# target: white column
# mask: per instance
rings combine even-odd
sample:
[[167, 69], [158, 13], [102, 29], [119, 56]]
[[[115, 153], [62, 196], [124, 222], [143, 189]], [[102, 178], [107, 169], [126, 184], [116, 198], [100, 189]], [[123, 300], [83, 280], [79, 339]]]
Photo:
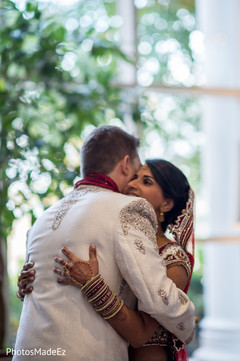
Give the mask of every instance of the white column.
[[[200, 346], [193, 356], [194, 361], [240, 361], [240, 309], [239, 305], [240, 295], [240, 230], [237, 226], [240, 216], [240, 145], [240, 99], [225, 97], [209, 97], [203, 100], [203, 127], [207, 138], [202, 160], [203, 168], [204, 194], [209, 208], [207, 217], [211, 241], [206, 241], [204, 248], [204, 294], [205, 316], [200, 323]], [[207, 87], [219, 87], [240, 88], [240, 74], [239, 70], [240, 58], [240, 25], [239, 21], [240, 5], [240, 0], [197, 0], [197, 11], [200, 27], [205, 36], [206, 52], [206, 63]]]
[[[125, 61], [119, 61], [119, 80], [120, 84], [132, 86], [136, 86], [136, 69], [137, 53], [136, 46], [137, 48], [136, 29], [136, 9], [134, 5], [134, 1], [124, 0], [117, 0], [117, 10], [122, 19], [122, 26], [120, 30], [120, 47], [124, 54], [126, 54], [134, 63], [132, 64]], [[123, 89], [123, 97], [127, 98], [123, 104], [125, 104], [125, 109], [123, 109], [124, 114], [123, 119], [126, 126], [129, 132], [137, 136], [141, 134], [140, 126], [135, 123], [132, 118], [133, 108], [137, 101], [138, 96], [135, 89], [128, 88], [124, 91]]]
[[[120, 31], [120, 48], [132, 61], [136, 62], [137, 53], [136, 50], [136, 22], [134, 1], [124, 0], [117, 0], [117, 13], [121, 16], [122, 20], [122, 25]], [[119, 71], [119, 79], [121, 83], [131, 85], [136, 83], [136, 67], [130, 63], [122, 62], [118, 65], [120, 66]]]

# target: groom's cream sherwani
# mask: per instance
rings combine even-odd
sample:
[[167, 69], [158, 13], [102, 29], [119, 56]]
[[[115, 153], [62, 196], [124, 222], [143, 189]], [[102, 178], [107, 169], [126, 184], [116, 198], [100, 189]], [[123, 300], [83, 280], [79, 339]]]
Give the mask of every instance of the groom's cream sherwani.
[[194, 334], [194, 307], [183, 292], [177, 289], [171, 280], [166, 278], [166, 270], [159, 257], [155, 237], [157, 225], [155, 213], [150, 204], [143, 199], [124, 195], [105, 189], [93, 186], [80, 186], [47, 210], [43, 214], [35, 223], [29, 232], [27, 247], [27, 258], [35, 263], [36, 279], [33, 292], [25, 298], [16, 343], [14, 361], [25, 360], [108, 361], [128, 361], [127, 344], [91, 306], [79, 289], [72, 286], [61, 286], [56, 281], [57, 276], [53, 271], [55, 255], [63, 256], [60, 249], [65, 245], [78, 256], [87, 260], [90, 242], [96, 244], [101, 274], [112, 289], [131, 307], [135, 307], [138, 298], [138, 308], [150, 314], [180, 339], [188, 343]]

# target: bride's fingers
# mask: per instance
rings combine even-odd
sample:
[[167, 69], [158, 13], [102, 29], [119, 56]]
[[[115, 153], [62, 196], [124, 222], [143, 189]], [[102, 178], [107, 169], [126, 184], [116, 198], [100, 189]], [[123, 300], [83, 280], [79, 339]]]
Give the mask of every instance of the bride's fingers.
[[90, 260], [96, 260], [97, 258], [97, 253], [96, 246], [95, 244], [91, 244], [89, 248], [89, 254]]
[[22, 270], [19, 277], [18, 278], [18, 284], [17, 282], [18, 286], [20, 284], [22, 280], [26, 279], [32, 276], [35, 276], [35, 270], [25, 271]]
[[99, 267], [98, 263], [97, 254], [96, 246], [95, 244], [91, 244], [89, 248], [89, 254], [90, 258], [89, 263], [91, 267], [92, 271], [94, 275], [98, 273], [99, 271]]
[[32, 262], [27, 262], [29, 263], [25, 263], [23, 267], [23, 271], [25, 271], [33, 267], [34, 265], [34, 263]]
[[65, 278], [61, 279], [57, 278], [57, 282], [62, 285], [75, 285], [75, 284], [71, 279], [67, 278]]
[[21, 294], [25, 295], [24, 296], [31, 293], [32, 292], [34, 288], [32, 286], [27, 288], [22, 288], [21, 290]]
[[56, 267], [53, 268], [53, 272], [54, 272], [59, 275], [64, 276], [62, 277], [66, 276], [65, 273], [65, 271]]
[[75, 263], [76, 262], [80, 260], [78, 257], [76, 257], [74, 253], [70, 251], [67, 247], [64, 247], [63, 246], [62, 251], [67, 258], [71, 261]]
[[27, 277], [23, 279], [18, 282], [18, 287], [21, 288], [25, 288], [23, 287], [27, 288], [25, 287], [30, 283], [32, 283], [35, 279], [35, 277], [34, 276], [30, 276], [28, 277]]
[[67, 264], [67, 261], [64, 259], [60, 257], [54, 257], [55, 262], [56, 262], [63, 266]]

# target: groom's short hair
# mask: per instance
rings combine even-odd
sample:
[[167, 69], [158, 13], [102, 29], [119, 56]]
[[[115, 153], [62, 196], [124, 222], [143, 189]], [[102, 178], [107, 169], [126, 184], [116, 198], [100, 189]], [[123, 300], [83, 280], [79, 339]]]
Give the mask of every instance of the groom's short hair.
[[133, 162], [134, 158], [138, 155], [137, 150], [139, 143], [139, 139], [134, 136], [129, 134], [118, 127], [114, 126], [100, 126], [91, 132], [91, 133], [87, 138], [84, 143], [81, 150], [81, 175], [84, 177], [91, 173], [96, 173], [109, 174], [117, 164], [125, 155], [129, 155], [131, 161]]

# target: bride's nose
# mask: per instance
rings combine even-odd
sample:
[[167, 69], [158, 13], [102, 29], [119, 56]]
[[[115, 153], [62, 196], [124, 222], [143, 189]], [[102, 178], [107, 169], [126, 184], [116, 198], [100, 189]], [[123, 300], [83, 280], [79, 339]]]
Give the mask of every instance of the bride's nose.
[[137, 184], [136, 179], [131, 180], [128, 184], [127, 187], [128, 190], [136, 189], [137, 188]]
[[126, 194], [130, 193], [131, 192], [136, 190], [137, 188], [135, 180], [133, 180], [129, 182], [125, 188], [123, 193]]

